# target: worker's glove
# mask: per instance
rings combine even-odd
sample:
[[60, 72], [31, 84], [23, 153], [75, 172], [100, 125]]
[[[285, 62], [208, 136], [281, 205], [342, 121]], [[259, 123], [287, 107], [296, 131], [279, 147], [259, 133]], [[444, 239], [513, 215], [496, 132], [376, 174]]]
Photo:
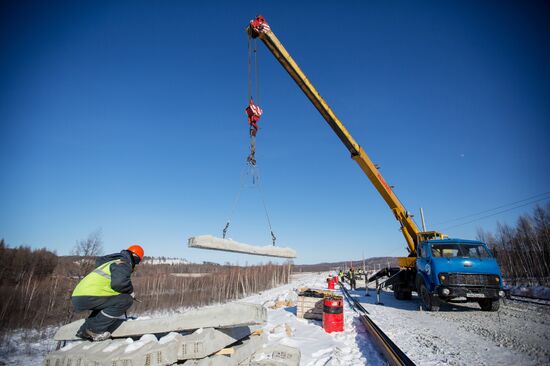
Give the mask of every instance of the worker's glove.
[[135, 299], [135, 292], [132, 292], [130, 295], [132, 298], [133, 299]]

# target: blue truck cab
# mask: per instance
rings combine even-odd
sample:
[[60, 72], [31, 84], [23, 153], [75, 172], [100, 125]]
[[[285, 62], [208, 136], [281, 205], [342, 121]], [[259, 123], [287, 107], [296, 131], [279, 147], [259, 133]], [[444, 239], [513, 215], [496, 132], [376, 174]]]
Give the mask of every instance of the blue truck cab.
[[438, 239], [421, 242], [417, 247], [416, 270], [416, 288], [425, 310], [432, 311], [437, 311], [441, 301], [450, 302], [477, 302], [483, 311], [497, 311], [500, 304], [499, 298], [504, 296], [502, 276], [496, 260], [484, 242], [459, 239]]

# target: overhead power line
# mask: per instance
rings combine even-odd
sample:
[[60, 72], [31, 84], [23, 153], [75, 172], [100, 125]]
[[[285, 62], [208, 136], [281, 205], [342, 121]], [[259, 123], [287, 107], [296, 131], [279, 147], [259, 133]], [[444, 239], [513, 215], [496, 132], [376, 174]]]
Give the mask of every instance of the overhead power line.
[[483, 219], [498, 215], [519, 208], [523, 207], [542, 201], [550, 199], [550, 197], [544, 197], [524, 204], [513, 207], [497, 212], [471, 220], [466, 222], [446, 227], [443, 228], [443, 230], [448, 230], [448, 229], [457, 227], [472, 223]]
[[[505, 204], [489, 209], [457, 218], [449, 220], [444, 221], [434, 224], [434, 226], [438, 226], [452, 222], [459, 221], [486, 213], [504, 208], [506, 207], [513, 206], [520, 203], [531, 200], [535, 198], [547, 195], [550, 195], [550, 192], [544, 192], [546, 193], [541, 193], [524, 199], [509, 203]], [[546, 199], [550, 197], [547, 197], [539, 199], [542, 200]], [[523, 205], [517, 207], [523, 207]], [[535, 201], [533, 202], [539, 202]]]

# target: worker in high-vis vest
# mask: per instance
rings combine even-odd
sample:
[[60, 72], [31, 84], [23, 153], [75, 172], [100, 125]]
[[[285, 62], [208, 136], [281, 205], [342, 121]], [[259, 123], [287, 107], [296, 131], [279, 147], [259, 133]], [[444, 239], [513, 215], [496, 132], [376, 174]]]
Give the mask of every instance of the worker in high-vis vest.
[[140, 245], [132, 245], [126, 250], [98, 258], [96, 262], [96, 268], [78, 283], [72, 294], [72, 303], [77, 311], [91, 310], [92, 312], [78, 331], [76, 335], [81, 338], [96, 341], [100, 341], [110, 338], [111, 334], [126, 318], [125, 313], [131, 306], [135, 297], [131, 277], [134, 267], [143, 259], [144, 251]]
[[353, 267], [349, 269], [348, 276], [350, 287], [352, 290], [356, 290], [356, 277], [355, 272]]

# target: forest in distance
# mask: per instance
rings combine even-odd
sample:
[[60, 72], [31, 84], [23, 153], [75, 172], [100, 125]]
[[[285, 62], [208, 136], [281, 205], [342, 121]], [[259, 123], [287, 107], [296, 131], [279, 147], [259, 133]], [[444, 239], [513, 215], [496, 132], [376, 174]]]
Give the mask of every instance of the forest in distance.
[[495, 234], [479, 228], [477, 232], [477, 239], [486, 243], [496, 257], [504, 277], [508, 285], [522, 285], [526, 284], [546, 286], [550, 285], [550, 203], [543, 207], [538, 205], [533, 209], [532, 214], [524, 214], [518, 218], [515, 226], [498, 223]]
[[[45, 249], [33, 249], [22, 246], [10, 249], [2, 239], [0, 243], [0, 332], [0, 345], [11, 330], [23, 328], [40, 329], [50, 325], [60, 325], [86, 316], [88, 313], [75, 313], [70, 298], [72, 291], [80, 279], [94, 269], [96, 256], [59, 256]], [[140, 302], [134, 302], [130, 315], [135, 315], [173, 309], [196, 307], [235, 300], [271, 288], [288, 283], [291, 269], [289, 265], [266, 264], [249, 266], [221, 265], [210, 263], [151, 264], [144, 261], [136, 269], [132, 277], [135, 293]], [[90, 243], [101, 244], [95, 234], [76, 245], [89, 249]], [[178, 276], [177, 274], [202, 273], [198, 276]], [[102, 249], [100, 245], [95, 249]]]

